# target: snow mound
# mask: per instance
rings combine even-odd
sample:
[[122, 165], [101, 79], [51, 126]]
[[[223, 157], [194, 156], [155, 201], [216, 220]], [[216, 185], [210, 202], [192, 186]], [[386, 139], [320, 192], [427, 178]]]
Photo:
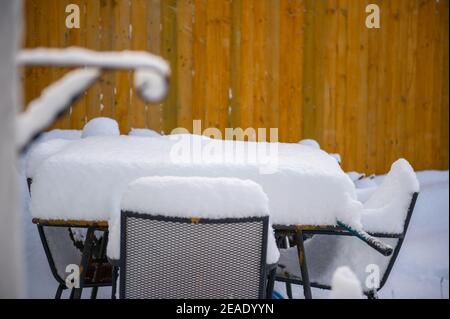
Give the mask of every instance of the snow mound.
[[161, 134], [155, 131], [150, 129], [138, 128], [132, 128], [128, 134], [129, 136], [148, 137], [160, 137], [161, 135]]
[[391, 169], [381, 184], [364, 204], [364, 211], [362, 215], [362, 221], [364, 229], [369, 232], [396, 233], [403, 233], [404, 223], [413, 193], [419, 191], [419, 183], [412, 167], [405, 159], [400, 159], [392, 164]]
[[[166, 177], [145, 177], [137, 179], [129, 184], [121, 200], [121, 210], [145, 214], [187, 218], [193, 217], [214, 219], [229, 218], [239, 218], [269, 216], [268, 199], [261, 186], [252, 181], [233, 178], [178, 177], [164, 176]], [[108, 256], [113, 259], [118, 259], [120, 244], [120, 215], [115, 215], [110, 220], [110, 243], [108, 247]], [[279, 255], [275, 242], [273, 231], [270, 226], [268, 240], [267, 263], [272, 264], [277, 262]]]
[[319, 150], [321, 149], [320, 145], [316, 140], [310, 139], [304, 139], [298, 142], [300, 143], [298, 144], [311, 147], [315, 149]]
[[332, 289], [330, 295], [330, 299], [362, 299], [363, 297], [361, 286], [360, 282], [356, 276], [351, 270], [350, 268], [343, 266], [345, 267], [339, 267], [335, 272], [332, 279]]
[[120, 132], [118, 124], [114, 119], [103, 117], [99, 117], [92, 119], [86, 123], [83, 129], [81, 138], [85, 138], [95, 136], [119, 136]]

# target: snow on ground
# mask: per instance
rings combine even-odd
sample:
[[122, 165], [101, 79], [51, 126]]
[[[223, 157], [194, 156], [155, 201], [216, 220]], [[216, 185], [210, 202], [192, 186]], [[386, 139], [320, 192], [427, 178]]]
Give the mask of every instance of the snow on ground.
[[[449, 171], [424, 171], [417, 173], [421, 190], [406, 238], [393, 270], [385, 286], [378, 296], [381, 298], [449, 298], [449, 292], [449, 186]], [[29, 198], [24, 171], [23, 163], [19, 167], [19, 176], [21, 191], [22, 215], [26, 255], [27, 285], [28, 298], [53, 298], [56, 291], [57, 285], [50, 271], [38, 234], [36, 226], [31, 223], [31, 215], [29, 209]], [[80, 131], [60, 131], [45, 135], [41, 139], [57, 138], [76, 139], [80, 136]], [[331, 295], [329, 291], [313, 289], [313, 298], [327, 298]], [[99, 288], [99, 298], [110, 298], [110, 288]], [[293, 286], [294, 297], [302, 298], [302, 286]], [[283, 283], [275, 283], [275, 290], [285, 295], [285, 288]], [[380, 185], [385, 176], [376, 176], [373, 181]], [[66, 290], [63, 297], [69, 296]], [[84, 293], [84, 297], [88, 297], [89, 293]]]

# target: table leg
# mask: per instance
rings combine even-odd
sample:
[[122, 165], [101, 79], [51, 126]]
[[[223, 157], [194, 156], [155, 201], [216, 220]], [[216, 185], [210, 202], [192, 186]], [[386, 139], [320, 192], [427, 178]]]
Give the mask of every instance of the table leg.
[[64, 289], [64, 286], [61, 284], [59, 284], [58, 287], [55, 297], [55, 299], [61, 299], [61, 296]]
[[84, 245], [81, 262], [80, 269], [80, 287], [74, 289], [74, 296], [73, 294], [74, 299], [81, 299], [82, 290], [84, 285], [85, 274], [86, 274], [89, 262], [90, 256], [91, 258], [92, 247], [95, 229], [94, 227], [89, 227], [87, 231], [86, 238]]
[[112, 271], [112, 286], [111, 295], [111, 299], [116, 299], [117, 286], [118, 272], [118, 268], [117, 266], [113, 266]]
[[310, 285], [309, 276], [307, 268], [306, 257], [304, 247], [304, 240], [303, 233], [300, 229], [295, 232], [295, 239], [297, 246], [297, 250], [298, 254], [299, 262], [302, 278], [304, 293], [305, 299], [312, 299], [311, 287]]

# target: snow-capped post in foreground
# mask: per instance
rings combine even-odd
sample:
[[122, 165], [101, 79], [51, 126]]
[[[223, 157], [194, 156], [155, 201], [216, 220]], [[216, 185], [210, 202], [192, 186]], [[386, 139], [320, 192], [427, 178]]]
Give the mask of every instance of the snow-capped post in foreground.
[[15, 131], [15, 124], [18, 101], [18, 80], [15, 62], [15, 56], [19, 47], [20, 29], [21, 1], [0, 0], [0, 118], [0, 298], [18, 298], [23, 297], [24, 272], [23, 259], [23, 249], [21, 240], [22, 236], [18, 211], [17, 179], [15, 167], [16, 156]]
[[333, 276], [332, 281], [332, 289], [330, 295], [330, 299], [363, 299], [361, 284], [356, 275], [352, 272], [350, 268], [344, 266], [336, 269]]

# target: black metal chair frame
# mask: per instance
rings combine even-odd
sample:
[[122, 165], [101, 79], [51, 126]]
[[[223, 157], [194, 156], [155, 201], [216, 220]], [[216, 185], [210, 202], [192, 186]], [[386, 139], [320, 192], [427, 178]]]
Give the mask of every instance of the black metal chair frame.
[[[275, 275], [275, 280], [286, 283], [288, 297], [292, 299], [292, 289], [291, 284], [303, 285], [305, 299], [312, 299], [311, 287], [330, 290], [331, 286], [313, 282], [310, 282], [308, 273], [306, 257], [304, 247], [304, 242], [308, 236], [315, 235], [332, 235], [355, 236], [366, 242], [370, 246], [386, 256], [391, 256], [386, 270], [381, 280], [378, 288], [374, 291], [364, 292], [368, 298], [376, 298], [376, 294], [385, 284], [391, 272], [400, 250], [404, 241], [419, 193], [413, 193], [404, 224], [403, 232], [401, 234], [369, 233], [366, 235], [360, 233], [356, 234], [353, 230], [341, 223], [336, 226], [318, 226], [300, 225], [290, 226], [274, 225], [278, 247], [283, 248], [283, 242], [288, 237], [293, 237], [297, 248], [299, 263], [301, 274], [301, 279], [297, 277], [288, 277], [280, 275]], [[398, 242], [392, 251], [382, 249], [379, 251], [379, 242], [374, 238], [397, 238]]]
[[[126, 265], [126, 218], [131, 217], [154, 220], [160, 221], [193, 224], [212, 224], [235, 223], [250, 222], [261, 221], [263, 225], [263, 233], [261, 247], [261, 252], [260, 269], [259, 298], [271, 298], [274, 284], [276, 269], [276, 264], [272, 265], [266, 265], [267, 244], [269, 216], [259, 217], [235, 218], [212, 219], [202, 218], [192, 218], [170, 217], [158, 215], [139, 214], [135, 212], [127, 211], [122, 211], [121, 214], [120, 249], [120, 261], [118, 261], [120, 272], [120, 280], [119, 295], [121, 299], [125, 297]], [[117, 273], [113, 279], [113, 295], [116, 290], [116, 283]]]

